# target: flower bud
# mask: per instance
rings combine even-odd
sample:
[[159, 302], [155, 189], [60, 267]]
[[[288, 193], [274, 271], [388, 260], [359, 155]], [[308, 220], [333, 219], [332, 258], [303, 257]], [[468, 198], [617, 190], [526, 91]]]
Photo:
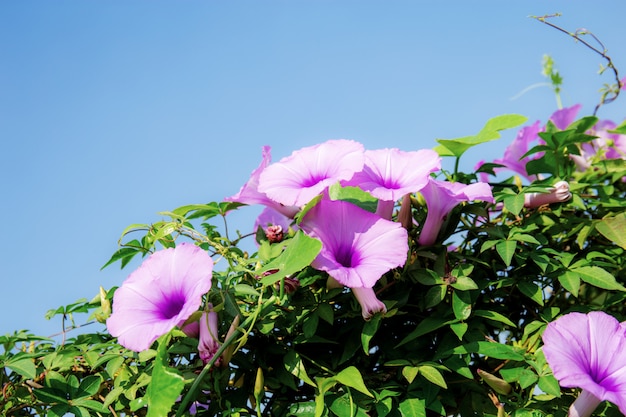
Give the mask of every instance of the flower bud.
[[268, 226], [265, 230], [265, 234], [267, 238], [270, 243], [278, 243], [282, 241], [284, 236], [283, 230], [282, 226], [278, 225], [270, 225], [272, 226]]
[[564, 202], [570, 199], [572, 195], [569, 190], [569, 184], [565, 181], [559, 181], [550, 188], [548, 193], [528, 193], [524, 195], [524, 206], [528, 208], [535, 208], [547, 204]]
[[411, 194], [406, 194], [403, 198], [401, 204], [400, 210], [398, 214], [398, 220], [401, 225], [408, 231], [410, 231], [413, 225], [412, 209]]
[[480, 377], [495, 391], [500, 394], [507, 395], [511, 392], [512, 388], [510, 384], [503, 379], [499, 378], [494, 375], [480, 369], [478, 369], [477, 372]]

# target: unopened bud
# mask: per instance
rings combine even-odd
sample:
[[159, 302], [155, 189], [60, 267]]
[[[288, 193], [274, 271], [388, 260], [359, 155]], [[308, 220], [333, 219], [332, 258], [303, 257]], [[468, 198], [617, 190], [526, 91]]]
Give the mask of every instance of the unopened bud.
[[410, 194], [406, 194], [403, 198], [401, 204], [400, 210], [398, 214], [398, 220], [401, 225], [408, 231], [410, 231], [413, 225], [412, 208], [411, 198]]
[[480, 369], [478, 369], [477, 372], [480, 377], [495, 391], [500, 394], [507, 395], [511, 392], [512, 388], [510, 384], [504, 380], [494, 375]]
[[254, 395], [257, 405], [257, 409], [260, 409], [261, 400], [264, 393], [264, 377], [263, 372], [261, 367], [260, 366], [257, 370], [256, 381], [255, 379], [254, 390]]
[[[235, 347], [234, 344], [234, 339], [225, 349], [222, 354], [222, 360], [221, 364], [227, 367], [233, 355]], [[235, 332], [240, 322], [240, 318], [238, 314], [234, 318], [225, 337], [224, 341], [228, 341]]]
[[111, 308], [111, 303], [109, 299], [107, 299], [107, 293], [101, 285], [99, 292], [99, 296], [101, 308], [102, 309], [98, 312], [94, 314], [97, 321], [101, 323], [106, 323], [106, 321], [111, 314], [112, 313]]
[[265, 234], [267, 238], [270, 243], [278, 243], [282, 241], [284, 236], [283, 230], [282, 226], [278, 225], [271, 225], [273, 226], [268, 226], [265, 230]]
[[[286, 277], [285, 276], [283, 284], [284, 292], [287, 294], [291, 294], [295, 292], [299, 287], [300, 283], [296, 278]], [[275, 286], [276, 290], [280, 290], [280, 287], [281, 283], [276, 281]]]
[[559, 181], [552, 187], [548, 189], [549, 193], [528, 193], [524, 195], [524, 206], [528, 208], [535, 208], [547, 204], [564, 202], [570, 199], [572, 196], [569, 189], [569, 184], [565, 181]]

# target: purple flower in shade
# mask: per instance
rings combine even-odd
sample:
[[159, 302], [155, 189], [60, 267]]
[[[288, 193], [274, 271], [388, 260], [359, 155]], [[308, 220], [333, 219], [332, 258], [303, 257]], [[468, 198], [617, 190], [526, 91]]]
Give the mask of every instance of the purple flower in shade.
[[560, 130], [566, 130], [569, 125], [575, 120], [578, 112], [582, 106], [579, 103], [570, 107], [557, 110], [551, 116], [549, 120]]
[[264, 193], [259, 191], [259, 179], [263, 171], [270, 165], [271, 159], [271, 148], [268, 146], [263, 146], [262, 151], [262, 160], [260, 164], [251, 174], [250, 178], [247, 183], [243, 185], [238, 193], [230, 197], [223, 199], [226, 201], [239, 203], [249, 205], [259, 204], [270, 207], [287, 217], [293, 218], [300, 208], [285, 206], [271, 199]]
[[394, 148], [368, 151], [365, 151], [365, 163], [362, 171], [355, 174], [351, 180], [344, 183], [344, 185], [356, 186], [368, 192], [379, 200], [377, 214], [386, 219], [391, 219], [394, 203], [405, 195], [419, 191], [427, 183], [429, 174], [440, 169], [442, 160], [434, 150], [422, 150], [411, 152], [405, 152]]
[[543, 205], [555, 203], [564, 202], [572, 198], [572, 194], [570, 193], [569, 184], [565, 181], [559, 181], [549, 188], [547, 193], [526, 193], [524, 196], [524, 206], [528, 208], [535, 208]]
[[606, 400], [616, 404], [622, 413], [626, 415], [626, 325], [620, 323], [613, 317], [603, 312], [591, 312], [587, 314], [577, 313], [569, 313], [548, 324], [542, 336], [544, 344], [543, 351], [547, 361], [560, 385], [564, 387], [581, 388], [582, 392], [570, 408], [569, 416], [585, 417], [590, 415], [600, 402]]
[[[212, 309], [212, 305], [209, 304], [209, 312], [203, 312], [199, 321], [199, 342], [198, 346], [199, 356], [205, 365], [212, 359], [217, 351], [220, 347], [220, 344], [218, 340], [218, 314]], [[215, 362], [215, 366], [220, 366], [221, 362], [221, 358], [218, 358]]]
[[364, 158], [364, 150], [362, 144], [349, 140], [339, 139], [341, 140], [330, 140], [324, 143], [294, 151], [290, 156], [265, 168], [260, 175], [258, 190], [266, 194], [269, 198], [286, 206], [295, 206], [300, 207], [306, 204], [316, 196], [324, 191], [330, 186], [340, 181], [350, 180], [355, 172], [363, 170]]
[[113, 304], [113, 313], [107, 321], [107, 327], [111, 335], [119, 338], [119, 343], [130, 350], [141, 351], [148, 349], [155, 340], [175, 327], [180, 326], [199, 308], [202, 302], [202, 296], [210, 290], [213, 262], [207, 252], [192, 244], [184, 243], [176, 247], [158, 251], [145, 260], [139, 268], [133, 272], [115, 292]]
[[[520, 175], [529, 180], [531, 179], [526, 170], [526, 164], [532, 159], [529, 157], [522, 158], [529, 149], [532, 142], [538, 139], [538, 134], [542, 129], [539, 120], [532, 125], [524, 127], [518, 131], [517, 135], [513, 142], [506, 148], [504, 153], [503, 158], [494, 160], [493, 162], [504, 166], [508, 169]], [[495, 168], [494, 172], [500, 171], [505, 168]]]
[[585, 133], [598, 137], [592, 141], [580, 144], [580, 155], [570, 155], [570, 157], [576, 164], [579, 171], [584, 171], [588, 169], [594, 160], [611, 159], [623, 159], [626, 155], [626, 135], [611, 133], [608, 131], [615, 129], [617, 125], [613, 122], [608, 120], [603, 120], [596, 123], [594, 127]]
[[427, 216], [419, 236], [418, 243], [421, 245], [431, 245], [435, 243], [438, 234], [448, 213], [457, 205], [463, 202], [478, 200], [494, 203], [490, 185], [486, 183], [479, 182], [468, 185], [460, 183], [455, 183], [444, 181], [440, 181], [430, 178], [428, 184], [420, 191], [426, 200], [427, 210]]
[[592, 142], [596, 150], [601, 149], [605, 151], [604, 157], [607, 159], [623, 159], [626, 155], [626, 135], [623, 135], [609, 132], [610, 130], [614, 130], [617, 126], [615, 123], [609, 120], [602, 120], [597, 123], [592, 130], [588, 133], [599, 137]]
[[311, 236], [319, 239], [322, 243], [322, 249], [312, 264], [314, 268], [325, 271], [341, 284], [353, 288], [363, 287], [371, 288], [383, 274], [396, 267], [403, 266], [407, 258], [408, 246], [408, 233], [400, 224], [384, 219], [349, 202], [341, 201], [322, 200], [306, 214], [300, 227]]

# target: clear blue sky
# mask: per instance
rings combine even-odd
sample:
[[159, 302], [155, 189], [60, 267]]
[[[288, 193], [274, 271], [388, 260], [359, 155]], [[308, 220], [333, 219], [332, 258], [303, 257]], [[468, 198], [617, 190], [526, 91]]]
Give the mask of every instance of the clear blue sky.
[[[0, 334], [23, 328], [45, 335], [60, 331], [60, 319], [44, 320], [46, 310], [96, 294], [100, 285], [108, 288], [120, 284], [137, 263], [120, 272], [118, 265], [99, 270], [117, 248], [117, 239], [126, 225], [159, 220], [158, 212], [193, 203], [217, 201], [236, 192], [260, 161], [261, 145], [271, 144], [275, 161], [301, 147], [334, 138], [356, 139], [370, 149], [393, 147], [409, 150], [434, 147], [436, 138], [452, 138], [476, 133], [489, 117], [516, 112], [543, 121], [555, 110], [555, 98], [548, 88], [537, 88], [512, 101], [523, 88], [544, 81], [539, 70], [543, 54], [552, 54], [564, 78], [563, 104], [584, 103], [583, 113], [590, 113], [599, 96], [596, 90], [613, 79], [596, 74], [602, 59], [567, 37], [527, 16], [561, 12], [564, 16], [553, 21], [571, 31], [585, 26], [603, 41], [621, 72], [626, 77], [625, 3], [618, 1], [399, 1], [136, 1], [18, 1], [0, 1], [0, 171], [2, 235], [0, 242]], [[485, 145], [467, 156], [466, 165], [500, 156], [514, 132], [503, 140]], [[600, 111], [600, 117], [623, 120], [626, 97]], [[233, 217], [236, 228], [250, 228], [257, 210], [248, 209]]]

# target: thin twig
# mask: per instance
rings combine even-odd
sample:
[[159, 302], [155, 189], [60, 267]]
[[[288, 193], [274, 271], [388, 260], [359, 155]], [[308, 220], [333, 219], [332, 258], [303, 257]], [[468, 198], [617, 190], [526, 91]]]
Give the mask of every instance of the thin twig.
[[[607, 55], [607, 50], [602, 42], [590, 31], [586, 29], [579, 29], [572, 33], [548, 21], [547, 19], [561, 16], [560, 12], [555, 14], [540, 16], [530, 16], [533, 18], [557, 30], [570, 36], [591, 50], [599, 55], [607, 61], [607, 67], [612, 70], [616, 80], [617, 88], [607, 88], [607, 90], [603, 92], [599, 103], [595, 106], [593, 114], [595, 116], [602, 105], [607, 104], [615, 100], [619, 95], [622, 87], [617, 68], [614, 65], [612, 59]], [[590, 35], [600, 46], [602, 50], [595, 47], [583, 39], [580, 35]]]

